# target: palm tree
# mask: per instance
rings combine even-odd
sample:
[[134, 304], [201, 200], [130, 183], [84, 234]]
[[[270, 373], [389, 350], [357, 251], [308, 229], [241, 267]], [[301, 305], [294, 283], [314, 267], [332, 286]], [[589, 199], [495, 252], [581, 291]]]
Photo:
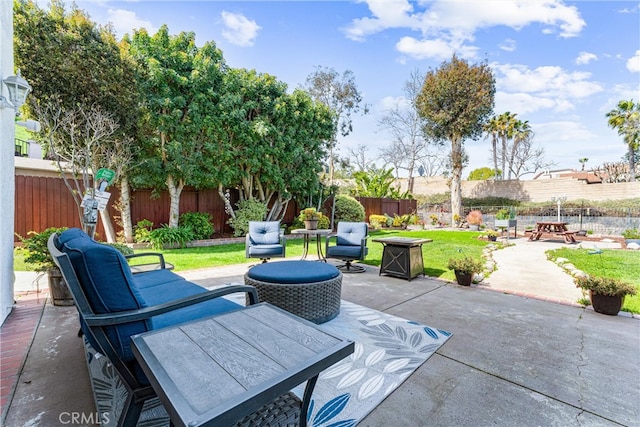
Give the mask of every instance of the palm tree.
[[585, 164], [589, 161], [589, 158], [584, 157], [586, 158], [580, 158], [578, 161], [582, 164], [581, 169], [583, 172], [585, 168]]
[[608, 125], [612, 128], [617, 130], [619, 135], [623, 136], [623, 140], [627, 144], [629, 152], [629, 181], [635, 181], [636, 174], [635, 157], [635, 153], [638, 149], [640, 145], [640, 103], [636, 103], [632, 100], [621, 100], [618, 104], [617, 108], [606, 114], [608, 121]]
[[497, 117], [498, 125], [498, 134], [502, 144], [501, 152], [502, 172], [502, 179], [504, 179], [505, 171], [507, 170], [508, 146], [508, 142], [513, 136], [517, 122], [515, 113], [506, 112]]
[[493, 116], [484, 126], [484, 130], [487, 134], [485, 138], [491, 137], [492, 147], [492, 154], [493, 158], [494, 170], [496, 174], [496, 180], [498, 177], [498, 159], [497, 146], [499, 135], [500, 124], [497, 116]]

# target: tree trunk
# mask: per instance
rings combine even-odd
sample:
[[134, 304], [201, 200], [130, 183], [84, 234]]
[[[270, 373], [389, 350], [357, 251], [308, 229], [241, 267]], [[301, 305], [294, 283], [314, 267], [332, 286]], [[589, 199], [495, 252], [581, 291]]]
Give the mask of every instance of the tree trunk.
[[461, 187], [462, 165], [462, 160], [463, 156], [462, 149], [462, 140], [458, 135], [451, 138], [452, 147], [451, 154], [452, 171], [451, 188], [450, 186], [451, 194], [451, 212], [453, 218], [456, 214], [462, 219]]
[[177, 228], [180, 213], [179, 206], [180, 198], [182, 190], [183, 190], [184, 184], [181, 180], [175, 181], [172, 175], [168, 175], [167, 180], [167, 185], [170, 196], [170, 207], [169, 224], [168, 224], [170, 228]]
[[107, 208], [99, 211], [101, 221], [105, 230], [105, 238], [108, 243], [116, 243], [116, 234]]
[[218, 184], [218, 193], [222, 200], [223, 200], [225, 207], [225, 211], [231, 218], [235, 218], [235, 212], [229, 198], [226, 197], [222, 184]]
[[501, 178], [498, 174], [498, 163], [497, 142], [497, 138], [494, 136], [492, 139], [493, 158], [494, 168], [494, 174], [495, 180], [499, 180]]
[[120, 209], [121, 218], [125, 241], [127, 243], [133, 243], [133, 231], [130, 202], [130, 194], [128, 182], [128, 177], [123, 177], [120, 182]]
[[635, 158], [634, 154], [633, 144], [629, 144], [629, 182], [633, 182], [636, 180], [635, 177]]

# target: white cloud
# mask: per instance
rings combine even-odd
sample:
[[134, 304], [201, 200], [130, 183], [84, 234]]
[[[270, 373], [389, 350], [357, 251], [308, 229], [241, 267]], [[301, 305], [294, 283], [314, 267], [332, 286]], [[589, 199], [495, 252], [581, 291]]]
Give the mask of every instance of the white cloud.
[[508, 92], [516, 92], [533, 93], [540, 96], [558, 100], [586, 98], [603, 90], [602, 84], [590, 80], [591, 74], [587, 72], [569, 72], [557, 66], [543, 66], [532, 69], [522, 65], [504, 64], [492, 64], [492, 68], [496, 73], [496, 83], [498, 89]]
[[573, 142], [578, 141], [587, 141], [596, 140], [598, 136], [578, 121], [557, 121], [555, 122], [539, 123], [532, 126], [536, 137], [536, 141], [541, 143], [549, 147], [549, 143], [569, 141]]
[[250, 20], [241, 14], [232, 13], [226, 11], [222, 11], [221, 15], [225, 28], [222, 32], [222, 35], [226, 40], [235, 45], [242, 46], [253, 46], [256, 37], [261, 28], [254, 20]]
[[640, 72], [640, 50], [637, 50], [634, 56], [628, 59], [626, 65], [627, 69], [632, 72]]
[[593, 53], [582, 51], [578, 56], [576, 59], [576, 64], [581, 65], [587, 64], [590, 62], [598, 59], [597, 55], [593, 54]]
[[422, 40], [418, 40], [412, 37], [403, 37], [396, 45], [396, 49], [400, 52], [417, 59], [432, 58], [443, 60], [450, 58], [454, 52], [463, 58], [474, 58], [478, 48], [453, 43], [444, 39]]
[[499, 46], [499, 48], [506, 51], [511, 52], [516, 50], [516, 41], [512, 39], [505, 39]]
[[138, 29], [145, 28], [149, 34], [154, 34], [159, 29], [152, 25], [150, 21], [140, 19], [134, 12], [122, 9], [110, 9], [107, 10], [108, 20], [112, 25], [114, 30], [119, 38], [126, 34], [132, 34], [134, 29]]
[[[578, 35], [586, 25], [575, 6], [568, 6], [557, 0], [544, 0], [540, 1], [520, 0], [511, 1], [491, 0], [472, 2], [441, 0], [420, 3], [429, 7], [417, 12], [407, 0], [384, 1], [374, 0], [365, 0], [372, 16], [353, 20], [345, 32], [346, 36], [354, 40], [362, 40], [368, 35], [380, 32], [390, 28], [405, 28], [421, 31], [422, 41], [412, 37], [404, 37], [395, 45], [401, 52], [418, 58], [441, 57], [446, 49], [451, 52], [453, 46], [460, 55], [472, 58], [478, 48], [467, 44], [474, 41], [474, 35], [477, 30], [498, 26], [505, 26], [518, 30], [528, 25], [537, 23], [544, 27], [540, 30], [546, 34], [558, 33], [560, 37], [572, 37]], [[507, 51], [510, 45], [505, 44]]]

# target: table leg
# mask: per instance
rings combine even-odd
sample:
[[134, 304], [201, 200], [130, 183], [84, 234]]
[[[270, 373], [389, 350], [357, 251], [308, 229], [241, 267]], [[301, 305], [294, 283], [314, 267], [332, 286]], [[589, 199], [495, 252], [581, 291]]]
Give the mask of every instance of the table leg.
[[316, 237], [318, 259], [318, 261], [322, 261], [326, 263], [326, 259], [323, 252], [322, 248], [322, 244], [321, 235], [318, 234]]
[[315, 376], [308, 380], [305, 389], [302, 403], [301, 412], [300, 427], [306, 427], [307, 423], [307, 414], [310, 403], [311, 397], [316, 383], [319, 375], [315, 375]]
[[303, 241], [303, 253], [301, 259], [301, 260], [305, 260], [308, 254], [309, 242], [309, 236], [308, 234], [304, 234]]

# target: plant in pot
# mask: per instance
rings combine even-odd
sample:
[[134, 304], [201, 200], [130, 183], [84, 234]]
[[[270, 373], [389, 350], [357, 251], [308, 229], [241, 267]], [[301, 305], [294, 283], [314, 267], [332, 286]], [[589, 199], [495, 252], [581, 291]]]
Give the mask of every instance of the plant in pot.
[[485, 236], [486, 236], [488, 240], [492, 241], [496, 241], [499, 234], [499, 232], [495, 230], [491, 229], [487, 229], [485, 232]]
[[305, 229], [311, 230], [315, 230], [318, 226], [318, 222], [322, 216], [322, 213], [317, 211], [317, 209], [313, 207], [309, 207], [304, 209], [300, 211], [299, 219], [304, 222]]
[[48, 250], [47, 245], [48, 239], [52, 234], [66, 230], [66, 227], [60, 228], [50, 227], [39, 233], [31, 231], [27, 234], [31, 237], [25, 238], [18, 236], [23, 244], [21, 250], [26, 251], [24, 262], [32, 265], [35, 271], [39, 272], [48, 276], [49, 289], [54, 305], [59, 306], [69, 306], [74, 304], [73, 299], [64, 280], [60, 271]]
[[448, 268], [454, 271], [457, 283], [463, 286], [470, 286], [472, 282], [474, 274], [482, 272], [484, 267], [482, 262], [470, 256], [466, 256], [458, 258], [451, 258], [448, 262]]
[[637, 288], [632, 284], [617, 279], [600, 276], [582, 276], [574, 279], [575, 286], [582, 289], [585, 294], [588, 290], [590, 300], [594, 310], [599, 313], [610, 315], [617, 315], [623, 305], [625, 296], [628, 295], [633, 295], [637, 293]]
[[472, 210], [467, 214], [466, 219], [466, 220], [469, 225], [469, 229], [477, 231], [482, 223], [483, 218], [480, 210]]
[[636, 227], [637, 228], [630, 228], [623, 231], [622, 235], [625, 239], [626, 244], [628, 245], [632, 243], [634, 243], [640, 245], [640, 229]]
[[515, 218], [515, 212], [509, 209], [503, 208], [496, 213], [495, 218], [495, 224], [494, 224], [496, 228], [501, 228], [516, 227], [517, 221]]

